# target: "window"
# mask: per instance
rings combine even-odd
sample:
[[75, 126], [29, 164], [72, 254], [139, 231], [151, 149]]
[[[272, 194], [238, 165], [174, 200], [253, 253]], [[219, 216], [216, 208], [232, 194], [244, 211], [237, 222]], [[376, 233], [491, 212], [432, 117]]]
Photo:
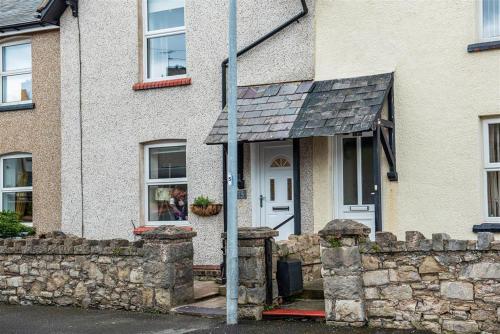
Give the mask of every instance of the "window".
[[188, 207], [187, 198], [188, 192], [186, 166], [186, 144], [172, 143], [168, 144], [149, 145], [145, 147], [145, 191], [146, 205], [145, 212], [146, 216], [145, 220], [148, 225], [160, 225], [163, 223], [186, 223], [188, 219]]
[[0, 104], [14, 104], [24, 102], [31, 102], [32, 98], [31, 49], [31, 45], [29, 41], [18, 42], [2, 44], [0, 46]]
[[487, 40], [495, 40], [500, 39], [500, 0], [480, 0], [481, 5], [480, 8], [480, 23], [481, 21], [480, 31], [482, 39]]
[[28, 154], [17, 154], [15, 155], [5, 156], [0, 158], [0, 211], [10, 211], [18, 213], [22, 221], [32, 223], [32, 214], [33, 210], [32, 197], [32, 157]]
[[143, 41], [144, 45], [144, 71], [145, 81], [163, 80], [186, 75], [186, 52], [185, 31], [184, 14], [185, 0], [143, 0], [143, 9], [144, 17], [143, 21], [144, 37]]
[[484, 171], [485, 193], [486, 204], [485, 205], [486, 216], [487, 220], [500, 220], [500, 119], [489, 119], [484, 121], [483, 125], [484, 141]]

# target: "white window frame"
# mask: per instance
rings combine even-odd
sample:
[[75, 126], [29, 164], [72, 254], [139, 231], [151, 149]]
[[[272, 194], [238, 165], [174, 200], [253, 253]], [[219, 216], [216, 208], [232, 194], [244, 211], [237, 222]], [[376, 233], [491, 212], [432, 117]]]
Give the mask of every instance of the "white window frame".
[[488, 194], [487, 173], [493, 171], [500, 171], [500, 162], [496, 163], [491, 163], [489, 157], [489, 124], [500, 124], [500, 118], [492, 118], [483, 120], [483, 161], [484, 165], [483, 172], [483, 200], [484, 220], [490, 222], [500, 222], [500, 217], [489, 217], [488, 210]]
[[492, 37], [487, 37], [483, 36], [483, 0], [477, 0], [478, 2], [478, 6], [477, 4], [478, 10], [478, 34], [480, 41], [485, 42], [496, 41], [500, 41], [500, 36]]
[[[32, 158], [32, 154], [24, 153], [20, 153], [18, 154], [11, 154], [0, 157], [0, 211], [4, 210], [3, 209], [3, 193], [8, 193], [31, 192], [33, 195], [33, 186], [27, 187], [14, 187], [4, 188], [3, 181], [4, 180], [3, 169], [4, 160], [13, 159], [28, 158]], [[22, 223], [28, 226], [33, 226], [33, 222], [24, 222]]]
[[[144, 177], [144, 221], [146, 226], [151, 226], [174, 225], [185, 226], [189, 225], [189, 221], [149, 221], [149, 186], [164, 185], [183, 185], [185, 184], [188, 188], [188, 181], [187, 174], [185, 178], [152, 179], [149, 178], [150, 172], [150, 149], [154, 148], [183, 146], [186, 147], [186, 142], [174, 142], [170, 143], [167, 143], [144, 145], [144, 172], [143, 170]], [[188, 195], [189, 193], [189, 187], [188, 189]]]
[[[153, 82], [158, 81], [178, 79], [187, 77], [187, 72], [186, 74], [163, 77], [152, 78], [148, 78], [148, 40], [152, 38], [170, 36], [184, 34], [185, 36], [186, 31], [185, 25], [177, 27], [165, 29], [150, 31], [148, 29], [148, 11], [147, 4], [148, 0], [142, 0], [143, 34], [143, 42], [142, 40], [143, 48], [143, 82]], [[186, 73], [187, 71], [187, 63], [186, 65]]]
[[31, 40], [27, 39], [19, 40], [4, 43], [0, 43], [0, 105], [3, 106], [12, 105], [27, 104], [32, 103], [32, 100], [19, 101], [11, 102], [3, 102], [3, 78], [5, 77], [17, 75], [28, 74], [32, 75], [32, 59], [30, 59], [31, 65], [30, 69], [26, 69], [10, 71], [3, 72], [3, 48], [16, 45], [29, 44], [31, 49]]

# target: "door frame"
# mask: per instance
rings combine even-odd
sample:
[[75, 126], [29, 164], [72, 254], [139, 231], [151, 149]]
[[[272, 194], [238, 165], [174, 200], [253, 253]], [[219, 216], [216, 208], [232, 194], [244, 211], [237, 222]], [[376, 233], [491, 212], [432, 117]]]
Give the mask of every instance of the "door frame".
[[[250, 143], [250, 159], [251, 183], [250, 187], [251, 195], [252, 223], [252, 227], [262, 227], [263, 215], [265, 214], [260, 206], [260, 195], [262, 192], [262, 179], [261, 181], [262, 174], [261, 147], [266, 145], [273, 146], [290, 146], [292, 149], [291, 164], [292, 162], [292, 175], [294, 191], [296, 186], [294, 177], [293, 176], [294, 157], [293, 152], [293, 143], [290, 141], [272, 141], [268, 142], [262, 142]], [[294, 196], [294, 209], [296, 204]]]

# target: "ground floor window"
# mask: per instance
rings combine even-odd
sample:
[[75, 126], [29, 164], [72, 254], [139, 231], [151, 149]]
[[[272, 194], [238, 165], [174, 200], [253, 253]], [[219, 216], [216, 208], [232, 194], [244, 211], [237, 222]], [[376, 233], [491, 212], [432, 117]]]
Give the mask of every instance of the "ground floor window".
[[484, 180], [486, 193], [485, 196], [486, 201], [485, 205], [486, 211], [486, 217], [491, 220], [500, 220], [500, 118], [488, 119], [483, 122], [484, 144]]
[[33, 189], [32, 184], [32, 158], [30, 154], [18, 154], [5, 156], [0, 158], [0, 211], [9, 211], [16, 212], [19, 216], [21, 220], [28, 223], [32, 222], [33, 209], [32, 194]]
[[187, 199], [188, 191], [186, 167], [186, 147], [185, 143], [170, 143], [166, 144], [146, 145], [144, 154], [145, 158], [145, 220], [148, 225], [154, 225], [178, 223], [186, 223], [188, 220], [188, 206]]

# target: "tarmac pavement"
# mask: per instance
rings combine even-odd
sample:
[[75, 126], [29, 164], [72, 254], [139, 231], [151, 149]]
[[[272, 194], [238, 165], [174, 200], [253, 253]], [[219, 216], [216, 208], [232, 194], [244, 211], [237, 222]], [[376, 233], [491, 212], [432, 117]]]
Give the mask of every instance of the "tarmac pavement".
[[331, 333], [344, 334], [373, 334], [400, 333], [405, 334], [418, 332], [406, 331], [372, 330], [364, 329], [357, 330], [349, 329], [336, 329], [328, 326], [322, 322], [308, 321], [244, 321], [239, 324], [237, 330], [228, 330], [221, 319], [211, 319], [171, 314], [157, 314], [103, 310], [89, 310], [67, 307], [43, 306], [22, 306], [0, 305], [0, 334], [112, 334], [212, 334], [236, 333], [251, 334], [290, 334], [294, 333], [315, 334]]

